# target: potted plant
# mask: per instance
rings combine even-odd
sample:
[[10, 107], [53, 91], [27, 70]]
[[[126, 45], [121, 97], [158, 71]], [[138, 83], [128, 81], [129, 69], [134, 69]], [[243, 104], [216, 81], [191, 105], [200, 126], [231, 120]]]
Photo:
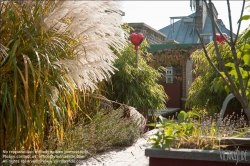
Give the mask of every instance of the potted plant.
[[214, 118], [192, 111], [186, 112], [182, 111], [177, 115], [177, 120], [169, 119], [160, 116], [158, 124], [149, 124], [160, 129], [150, 140], [152, 143], [152, 148], [145, 149], [145, 155], [149, 157], [149, 166], [159, 166], [163, 165], [165, 166], [201, 165], [206, 166], [217, 165], [221, 166], [226, 165], [250, 165], [250, 153], [246, 150], [250, 148], [250, 139], [242, 137], [249, 137], [249, 128], [243, 121], [242, 116], [237, 120], [235, 120], [232, 115], [222, 119], [217, 114]]

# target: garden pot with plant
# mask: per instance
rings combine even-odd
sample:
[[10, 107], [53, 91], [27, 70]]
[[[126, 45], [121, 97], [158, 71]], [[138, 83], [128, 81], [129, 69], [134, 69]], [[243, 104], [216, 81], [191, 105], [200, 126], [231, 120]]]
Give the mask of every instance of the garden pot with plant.
[[158, 124], [149, 124], [158, 128], [159, 130], [150, 140], [152, 143], [152, 148], [145, 149], [145, 155], [149, 157], [149, 165], [152, 166], [171, 165], [169, 166], [198, 165], [206, 166], [215, 165], [221, 166], [226, 165], [250, 165], [250, 153], [246, 150], [250, 148], [249, 127], [245, 122], [242, 117], [229, 116], [223, 119], [220, 118], [219, 114], [213, 117], [209, 117], [203, 114], [202, 115], [194, 111], [186, 112], [182, 111], [177, 115], [177, 120], [160, 117]]

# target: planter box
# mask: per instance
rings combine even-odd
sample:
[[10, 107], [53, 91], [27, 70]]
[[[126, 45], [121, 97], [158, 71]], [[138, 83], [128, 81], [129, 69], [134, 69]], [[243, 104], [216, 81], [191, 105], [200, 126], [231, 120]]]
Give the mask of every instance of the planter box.
[[246, 150], [250, 152], [250, 139], [248, 138], [234, 138], [222, 137], [221, 141], [220, 142], [221, 145], [228, 145], [228, 148], [227, 149], [231, 150], [235, 150], [236, 148], [240, 151], [242, 151]]
[[[222, 151], [216, 150], [209, 150], [187, 149], [172, 149], [166, 150], [155, 148], [147, 148], [149, 149], [145, 149], [145, 155], [149, 157], [149, 166], [194, 166], [198, 165], [205, 166], [236, 166], [234, 165], [241, 166], [249, 166], [250, 164], [250, 152], [246, 150], [245, 151], [235, 150], [220, 150]], [[233, 155], [236, 154], [236, 157]]]

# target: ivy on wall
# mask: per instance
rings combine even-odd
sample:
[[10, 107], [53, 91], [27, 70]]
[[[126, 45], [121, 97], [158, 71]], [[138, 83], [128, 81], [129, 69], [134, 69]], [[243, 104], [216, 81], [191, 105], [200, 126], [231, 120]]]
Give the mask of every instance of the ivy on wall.
[[[171, 66], [175, 67], [176, 70], [181, 70], [181, 72], [186, 65], [186, 63], [187, 59], [191, 57], [189, 56], [195, 51], [198, 49], [200, 49], [203, 47], [200, 45], [190, 45], [187, 47], [183, 48], [183, 46], [180, 46], [176, 45], [175, 47], [166, 49], [162, 51], [153, 52], [153, 61], [149, 62], [149, 65], [154, 68], [159, 68], [157, 67], [163, 66], [164, 67]], [[182, 75], [178, 75], [178, 73], [174, 78], [180, 81], [182, 80]], [[164, 78], [163, 77], [160, 81], [160, 82], [164, 80]]]

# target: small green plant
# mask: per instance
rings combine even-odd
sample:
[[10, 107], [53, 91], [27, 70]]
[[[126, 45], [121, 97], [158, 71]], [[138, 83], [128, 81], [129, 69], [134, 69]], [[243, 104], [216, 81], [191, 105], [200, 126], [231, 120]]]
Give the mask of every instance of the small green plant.
[[158, 148], [166, 149], [167, 148], [181, 148], [204, 149], [219, 149], [220, 145], [219, 143], [222, 138], [227, 136], [231, 137], [244, 136], [248, 136], [249, 130], [248, 126], [244, 120], [244, 117], [240, 117], [228, 116], [224, 119], [221, 119], [217, 113], [214, 117], [210, 116], [208, 117], [206, 113], [202, 114], [194, 111], [184, 112], [186, 111], [181, 111], [177, 116], [177, 120], [171, 119], [167, 119], [161, 116], [159, 118], [159, 122], [156, 124], [149, 124], [149, 126], [154, 126], [160, 129], [154, 136], [149, 139], [152, 143], [153, 147]]
[[[150, 138], [151, 141], [153, 141], [153, 147], [161, 148], [166, 149], [164, 148], [169, 148], [178, 140], [182, 140], [190, 142], [189, 136], [193, 135], [193, 136], [199, 133], [198, 129], [196, 128], [195, 124], [192, 120], [196, 117], [200, 118], [199, 117], [199, 114], [195, 112], [189, 112], [187, 113], [183, 111], [182, 111], [178, 114], [177, 119], [177, 121], [172, 119], [167, 119], [161, 116], [158, 118], [160, 119], [158, 124], [156, 124], [156, 127], [160, 130], [156, 133], [156, 137]], [[179, 143], [178, 148], [180, 145]]]

